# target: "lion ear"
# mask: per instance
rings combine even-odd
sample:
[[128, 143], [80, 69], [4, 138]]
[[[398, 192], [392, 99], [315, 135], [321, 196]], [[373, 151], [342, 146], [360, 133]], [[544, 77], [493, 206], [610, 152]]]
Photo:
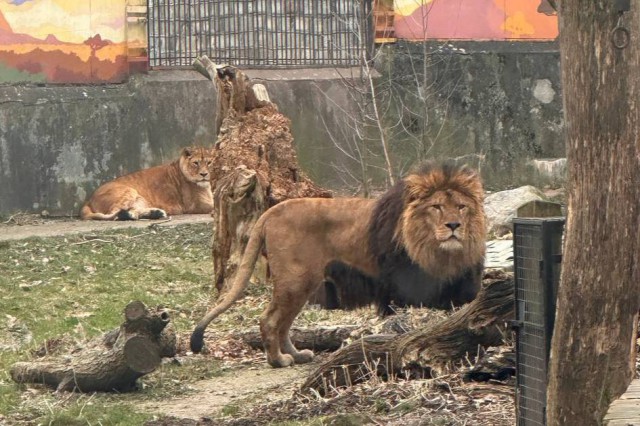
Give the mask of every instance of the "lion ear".
[[420, 198], [426, 198], [429, 193], [429, 188], [428, 179], [424, 176], [422, 176], [411, 174], [404, 179], [404, 187], [405, 185], [404, 194], [405, 202], [410, 202]]
[[187, 158], [191, 157], [193, 154], [194, 148], [192, 147], [184, 147], [182, 151], [181, 155]]

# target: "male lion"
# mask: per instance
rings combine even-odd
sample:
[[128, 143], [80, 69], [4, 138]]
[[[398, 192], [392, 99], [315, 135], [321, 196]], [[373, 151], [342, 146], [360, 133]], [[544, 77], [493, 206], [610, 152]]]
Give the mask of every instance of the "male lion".
[[122, 176], [100, 186], [80, 210], [80, 217], [84, 220], [117, 220], [160, 219], [172, 215], [195, 213], [210, 213], [213, 208], [213, 201], [210, 182], [210, 168], [213, 156], [212, 150], [202, 147], [187, 147], [182, 150], [180, 158], [170, 163], [153, 167]]
[[[297, 351], [289, 338], [289, 328], [304, 304], [323, 282], [327, 265], [343, 265], [358, 276], [380, 281], [392, 280], [395, 285], [418, 270], [425, 283], [410, 277], [412, 285], [431, 287], [424, 290], [441, 306], [447, 301], [460, 304], [473, 300], [481, 284], [477, 273], [484, 260], [485, 238], [482, 185], [477, 174], [469, 168], [427, 163], [416, 169], [378, 200], [351, 198], [318, 199], [314, 198], [292, 199], [272, 207], [259, 218], [252, 231], [233, 285], [219, 304], [209, 311], [197, 325], [191, 337], [191, 349], [195, 352], [202, 350], [204, 330], [210, 322], [230, 307], [243, 294], [259, 255], [265, 248], [274, 285], [272, 300], [259, 321], [268, 363], [276, 368], [308, 362], [314, 357], [311, 350]], [[474, 277], [461, 286], [459, 278], [466, 275]], [[392, 268], [394, 259], [400, 262], [401, 268]], [[455, 283], [454, 292], [449, 289], [450, 283]]]

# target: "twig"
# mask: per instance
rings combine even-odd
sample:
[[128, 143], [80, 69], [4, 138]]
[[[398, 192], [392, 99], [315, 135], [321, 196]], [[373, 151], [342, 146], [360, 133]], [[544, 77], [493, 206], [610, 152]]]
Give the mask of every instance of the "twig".
[[80, 245], [93, 242], [111, 243], [115, 242], [111, 240], [105, 240], [97, 238], [92, 238], [94, 239], [91, 239], [83, 241], [70, 244], [71, 245]]
[[167, 219], [155, 221], [149, 225], [147, 226], [150, 228], [152, 228], [164, 223], [170, 222], [172, 219], [173, 218], [169, 217]]

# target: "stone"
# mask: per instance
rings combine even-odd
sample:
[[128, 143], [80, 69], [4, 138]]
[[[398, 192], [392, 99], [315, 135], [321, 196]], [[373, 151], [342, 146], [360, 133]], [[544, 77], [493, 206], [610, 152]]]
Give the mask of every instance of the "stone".
[[512, 221], [514, 217], [537, 217], [562, 216], [561, 204], [550, 202], [541, 190], [531, 185], [528, 185], [513, 189], [494, 193], [485, 197], [485, 210], [487, 221], [488, 234], [491, 236], [499, 237], [513, 231]]

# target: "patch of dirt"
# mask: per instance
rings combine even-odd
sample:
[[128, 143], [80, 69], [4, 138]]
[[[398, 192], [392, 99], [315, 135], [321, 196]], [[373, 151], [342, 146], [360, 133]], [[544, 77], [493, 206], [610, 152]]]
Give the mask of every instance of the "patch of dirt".
[[239, 409], [248, 405], [274, 403], [290, 398], [310, 371], [319, 365], [315, 362], [309, 364], [277, 369], [271, 367], [263, 360], [250, 366], [242, 365], [236, 365], [227, 371], [223, 376], [195, 382], [190, 386], [194, 392], [173, 398], [147, 402], [137, 407], [142, 410], [180, 419], [191, 419], [198, 420], [203, 418], [218, 417], [222, 410], [226, 407]]
[[127, 228], [140, 228], [157, 226], [162, 227], [169, 227], [192, 223], [204, 223], [213, 221], [209, 214], [193, 214], [173, 216], [167, 220], [112, 221], [83, 221], [76, 218], [49, 218], [33, 214], [17, 214], [0, 223], [0, 241], [16, 240], [34, 237], [50, 237], [91, 232], [102, 232], [108, 230]]

